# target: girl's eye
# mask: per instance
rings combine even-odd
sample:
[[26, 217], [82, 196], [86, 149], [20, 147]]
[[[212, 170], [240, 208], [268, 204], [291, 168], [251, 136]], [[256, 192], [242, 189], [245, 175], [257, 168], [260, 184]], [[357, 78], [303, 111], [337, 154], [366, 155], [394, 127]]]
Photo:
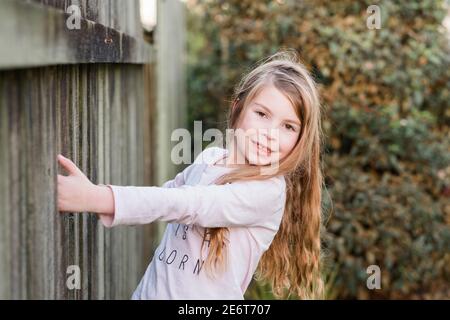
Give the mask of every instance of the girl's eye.
[[296, 131], [294, 127], [288, 124], [286, 126], [288, 130], [291, 130], [295, 132]]
[[259, 111], [255, 111], [259, 116], [263, 117], [266, 115], [264, 113]]

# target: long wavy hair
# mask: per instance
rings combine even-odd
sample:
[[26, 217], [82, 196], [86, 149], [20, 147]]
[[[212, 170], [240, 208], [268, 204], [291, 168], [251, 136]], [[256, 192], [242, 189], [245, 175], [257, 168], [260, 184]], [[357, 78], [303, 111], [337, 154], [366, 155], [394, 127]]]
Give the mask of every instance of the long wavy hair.
[[[258, 94], [265, 85], [273, 85], [290, 100], [302, 124], [299, 137], [293, 149], [284, 159], [280, 160], [277, 172], [271, 175], [261, 175], [260, 166], [250, 165], [242, 166], [218, 178], [214, 183], [221, 184], [236, 181], [266, 179], [282, 174], [286, 181], [286, 198], [285, 209], [279, 229], [270, 246], [264, 253], [256, 270], [255, 279], [270, 282], [275, 298], [288, 297], [295, 293], [300, 299], [323, 299], [324, 287], [321, 275], [321, 247], [320, 234], [322, 219], [321, 201], [322, 179], [320, 156], [321, 150], [321, 122], [320, 101], [316, 84], [295, 50], [283, 50], [261, 60], [255, 68], [245, 75], [235, 88], [231, 101], [227, 122], [227, 127], [235, 130], [240, 118], [249, 102]], [[208, 274], [213, 270], [223, 270], [227, 263], [228, 227], [204, 229], [204, 240], [208, 237], [209, 249], [205, 264]], [[203, 241], [200, 251], [203, 249]]]

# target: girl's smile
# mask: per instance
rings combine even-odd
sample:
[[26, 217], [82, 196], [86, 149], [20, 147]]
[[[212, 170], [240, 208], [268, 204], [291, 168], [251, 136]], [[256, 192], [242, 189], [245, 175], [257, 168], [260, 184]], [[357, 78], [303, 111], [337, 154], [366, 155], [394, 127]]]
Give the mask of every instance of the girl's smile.
[[272, 152], [272, 150], [270, 149], [258, 142], [252, 141], [256, 147], [257, 148], [257, 152], [261, 155], [266, 156], [270, 156]]

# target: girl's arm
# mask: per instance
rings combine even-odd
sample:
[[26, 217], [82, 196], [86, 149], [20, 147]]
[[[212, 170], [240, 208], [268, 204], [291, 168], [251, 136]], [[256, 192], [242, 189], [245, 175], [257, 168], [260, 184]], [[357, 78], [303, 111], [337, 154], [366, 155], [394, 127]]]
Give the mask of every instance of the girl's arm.
[[[69, 174], [68, 176], [58, 175], [57, 177], [58, 211], [65, 212], [92, 212], [100, 214], [114, 215], [114, 200], [112, 190], [105, 185], [101, 184], [97, 185], [93, 184], [75, 164], [71, 160], [58, 154], [58, 161]], [[184, 184], [184, 177], [183, 172], [179, 172], [173, 179], [166, 182], [161, 186], [164, 188], [173, 188]]]
[[273, 222], [268, 218], [284, 209], [285, 195], [285, 180], [280, 176], [261, 181], [240, 181], [222, 185], [184, 185], [177, 188], [123, 186], [107, 185], [113, 192], [115, 215], [101, 215], [102, 223], [107, 227], [112, 227], [118, 225], [131, 225], [151, 223], [155, 220], [185, 224], [195, 224], [207, 228], [218, 227], [261, 226], [272, 227]]
[[58, 176], [58, 206], [60, 211], [81, 212], [87, 211], [98, 213], [103, 224], [107, 227], [121, 225], [147, 224], [156, 220], [186, 224], [196, 224], [203, 227], [263, 226], [267, 226], [267, 218], [280, 211], [284, 208], [285, 196], [285, 179], [281, 176], [259, 181], [239, 181], [223, 185], [184, 185], [175, 188], [126, 186], [104, 185], [97, 186], [91, 183], [81, 171], [68, 159], [59, 156], [59, 161], [70, 173], [69, 177]]

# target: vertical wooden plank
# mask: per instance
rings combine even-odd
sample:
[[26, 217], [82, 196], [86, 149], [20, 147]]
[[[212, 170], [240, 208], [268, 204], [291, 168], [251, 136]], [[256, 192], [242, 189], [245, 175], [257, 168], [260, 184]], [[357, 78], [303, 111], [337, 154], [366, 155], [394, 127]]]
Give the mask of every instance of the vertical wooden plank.
[[43, 297], [49, 299], [55, 299], [58, 297], [56, 288], [58, 284], [58, 258], [54, 253], [56, 249], [57, 229], [55, 228], [58, 218], [56, 214], [57, 210], [56, 195], [54, 191], [56, 190], [56, 151], [55, 149], [56, 145], [54, 116], [55, 104], [55, 95], [46, 95], [46, 90], [54, 93], [57, 91], [55, 77], [56, 75], [55, 68], [47, 68], [42, 75], [40, 81], [41, 91], [46, 96], [46, 100], [43, 105], [46, 106], [45, 129], [46, 136], [45, 139], [46, 146], [45, 148], [46, 178], [48, 182], [49, 188], [47, 188], [45, 197], [47, 205], [46, 212], [46, 221], [43, 222], [48, 224], [48, 230], [46, 250], [47, 264], [45, 277], [47, 286]]
[[[65, 273], [62, 272], [66, 255], [67, 246], [64, 240], [65, 230], [65, 225], [66, 217], [59, 215], [58, 216], [55, 211], [54, 229], [55, 237], [54, 249], [56, 277], [55, 286], [56, 296], [61, 299], [67, 299], [67, 292], [65, 289]], [[63, 68], [58, 66], [59, 67], [54, 67], [55, 75], [54, 79], [55, 83], [53, 110], [54, 117], [52, 126], [54, 134], [55, 144], [55, 149], [58, 153], [62, 153], [63, 155], [67, 155], [64, 142], [66, 135], [63, 135], [63, 125], [62, 120], [64, 117], [64, 110], [62, 107], [61, 97], [65, 94], [62, 81], [62, 74], [65, 74]], [[55, 174], [62, 174], [62, 173], [57, 164], [55, 164]], [[55, 193], [54, 198], [56, 198], [57, 188], [55, 184], [54, 193]]]
[[[24, 107], [20, 109], [19, 124], [20, 128], [18, 134], [21, 148], [17, 155], [18, 159], [13, 159], [19, 163], [19, 173], [20, 180], [16, 181], [19, 185], [19, 213], [18, 218], [19, 218], [17, 226], [19, 239], [18, 240], [19, 246], [18, 251], [19, 255], [18, 268], [18, 275], [20, 278], [19, 282], [20, 288], [18, 292], [21, 298], [25, 299], [29, 296], [27, 290], [29, 281], [27, 270], [29, 264], [27, 252], [27, 216], [28, 196], [26, 187], [27, 187], [29, 178], [27, 169], [28, 163], [27, 154], [24, 150], [29, 150], [30, 146], [29, 139], [26, 138], [29, 136], [29, 129], [27, 125], [27, 120], [29, 107], [27, 103], [29, 100], [23, 96], [19, 96], [19, 103]], [[25, 77], [21, 82], [27, 80]]]
[[11, 173], [10, 162], [11, 147], [10, 139], [9, 116], [11, 112], [8, 97], [5, 93], [8, 89], [7, 84], [9, 78], [6, 73], [0, 72], [0, 101], [0, 148], [3, 152], [0, 152], [0, 202], [3, 206], [0, 206], [0, 258], [0, 283], [0, 299], [7, 299], [10, 295], [12, 289], [11, 284], [11, 244], [10, 240], [11, 238], [10, 229], [11, 221], [9, 212], [13, 211], [10, 200], [11, 195], [10, 192], [10, 171]]
[[[184, 68], [185, 64], [185, 4], [180, 1], [169, 1], [159, 0], [157, 4], [158, 27], [156, 29], [156, 43], [158, 44], [157, 61], [157, 77], [156, 130], [158, 134], [156, 138], [156, 183], [161, 186], [165, 181], [174, 177], [180, 167], [173, 164], [171, 160], [171, 150], [172, 146], [171, 135], [175, 128], [185, 127], [186, 114], [184, 113], [186, 103], [185, 74]], [[157, 237], [161, 239], [166, 223], [158, 223], [158, 233]], [[194, 151], [199, 153], [199, 150]]]
[[[110, 89], [110, 69], [105, 67], [104, 70], [104, 79], [103, 81], [104, 85], [102, 94], [104, 99], [102, 118], [101, 117], [102, 126], [102, 130], [100, 133], [103, 139], [102, 147], [103, 157], [102, 165], [105, 175], [105, 179], [106, 183], [111, 183], [112, 179], [110, 169], [111, 157], [109, 145], [110, 138], [109, 133], [109, 125], [111, 112], [110, 108], [111, 102], [109, 95]], [[111, 244], [112, 240], [112, 232], [107, 231], [105, 237], [105, 273], [106, 295], [107, 300], [113, 297], [114, 286], [111, 261], [113, 260]]]
[[[144, 66], [144, 81], [145, 103], [146, 107], [142, 109], [144, 115], [142, 118], [144, 122], [143, 127], [145, 131], [144, 136], [145, 141], [143, 145], [144, 159], [144, 185], [157, 185], [156, 174], [153, 173], [157, 170], [155, 164], [157, 156], [156, 137], [156, 91], [156, 66], [154, 63]], [[149, 263], [153, 254], [153, 250], [157, 247], [157, 240], [155, 235], [158, 231], [158, 227], [157, 224], [151, 224], [144, 227], [142, 238], [142, 249], [141, 254], [144, 260]], [[144, 274], [146, 268], [141, 268], [140, 274]]]
[[41, 130], [42, 132], [40, 117], [42, 102], [39, 98], [39, 91], [37, 87], [36, 72], [27, 69], [23, 74], [25, 77], [24, 81], [26, 84], [25, 89], [29, 94], [23, 96], [26, 114], [25, 117], [26, 128], [24, 138], [27, 142], [26, 152], [24, 152], [26, 160], [26, 172], [27, 182], [25, 186], [26, 194], [26, 206], [24, 226], [26, 243], [26, 272], [28, 278], [26, 292], [28, 296], [38, 296], [43, 286], [42, 276], [43, 272], [42, 260], [44, 242], [42, 238], [45, 233], [45, 226], [40, 224], [39, 217], [43, 214], [40, 199], [41, 191], [34, 186], [44, 185], [41, 179], [41, 171], [42, 165], [40, 161], [41, 151]]
[[[96, 159], [96, 164], [98, 168], [98, 183], [108, 183], [106, 175], [104, 163], [105, 159], [104, 146], [104, 127], [103, 123], [104, 119], [103, 113], [105, 102], [105, 68], [101, 65], [95, 67], [97, 74], [94, 80], [96, 84], [96, 93], [98, 96], [98, 100], [96, 104], [97, 108], [93, 112], [94, 119], [93, 120], [93, 124], [96, 129], [94, 135], [96, 142], [96, 147], [92, 153], [97, 155]], [[106, 234], [105, 230], [99, 222], [96, 229], [98, 234], [97, 239], [98, 245], [97, 249], [98, 263], [97, 276], [99, 280], [98, 283], [98, 299], [104, 299], [109, 297], [109, 280], [108, 276], [109, 272], [106, 261], [107, 255], [106, 248], [106, 244], [108, 241], [109, 234]]]
[[[80, 69], [79, 82], [78, 107], [79, 113], [79, 128], [80, 156], [79, 167], [90, 179], [90, 169], [88, 165], [88, 146], [89, 142], [87, 138], [87, 128], [88, 120], [87, 116], [88, 84], [88, 80], [87, 65], [82, 65], [78, 68]], [[85, 211], [81, 217], [81, 255], [82, 261], [80, 261], [80, 267], [82, 271], [82, 299], [89, 299], [91, 295], [91, 268], [90, 245], [91, 237], [89, 227], [90, 214]]]
[[[176, 173], [177, 168], [171, 164], [170, 154], [172, 145], [171, 138], [171, 134], [174, 129], [185, 126], [185, 113], [184, 113], [186, 101], [185, 78], [185, 73], [184, 69], [185, 63], [185, 5], [180, 1], [168, 1], [158, 0], [158, 25], [156, 39], [158, 46], [157, 61], [158, 59], [157, 70], [157, 130], [158, 134], [157, 141], [157, 183], [161, 184], [168, 179], [172, 178]], [[177, 91], [177, 95], [172, 93]]]
[[[111, 172], [114, 176], [116, 184], [126, 184], [126, 177], [125, 172], [128, 170], [126, 158], [127, 137], [125, 136], [126, 130], [127, 106], [121, 104], [120, 96], [121, 90], [120, 78], [116, 68], [114, 66], [111, 68], [110, 79], [111, 82], [109, 94], [111, 98], [111, 113], [112, 117], [109, 123], [112, 127], [117, 129], [110, 132], [114, 134], [111, 137], [110, 153], [112, 162], [112, 167], [117, 169]], [[112, 230], [111, 246], [113, 249], [111, 253], [113, 261], [118, 262], [111, 265], [112, 274], [114, 281], [114, 287], [113, 298], [120, 296], [122, 292], [123, 284], [124, 253], [123, 246], [123, 231], [124, 227], [120, 227]]]

